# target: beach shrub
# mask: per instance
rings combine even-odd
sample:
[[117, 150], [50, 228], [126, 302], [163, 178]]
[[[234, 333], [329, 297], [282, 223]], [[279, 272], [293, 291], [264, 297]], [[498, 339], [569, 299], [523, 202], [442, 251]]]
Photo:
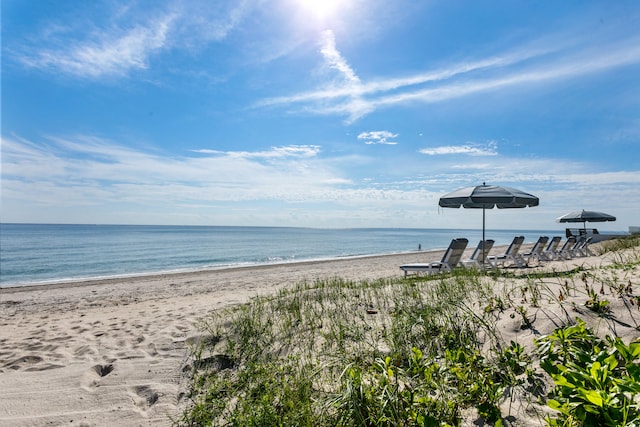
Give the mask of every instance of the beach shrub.
[[555, 386], [548, 394], [548, 406], [560, 413], [555, 417], [547, 417], [547, 424], [552, 426], [640, 426], [640, 342], [631, 343], [627, 345], [618, 338], [599, 339], [579, 318], [576, 324], [558, 329], [553, 333], [536, 341], [540, 357], [540, 365], [553, 379]]
[[368, 369], [352, 365], [345, 369], [342, 378], [341, 393], [333, 401], [338, 411], [339, 425], [348, 426], [440, 426], [459, 425], [461, 421], [461, 410], [465, 408], [476, 408], [478, 415], [493, 425], [501, 425], [502, 415], [498, 405], [502, 399], [504, 390], [512, 376], [498, 374], [496, 365], [482, 356], [478, 350], [463, 348], [446, 350], [444, 359], [438, 360], [427, 358], [418, 348], [413, 348], [407, 365], [399, 365], [390, 357], [378, 360]]
[[366, 367], [351, 365], [346, 368], [341, 377], [341, 392], [332, 400], [338, 412], [339, 425], [378, 426], [436, 426], [459, 425], [461, 421], [461, 411], [466, 408], [476, 408], [479, 417], [494, 425], [501, 425], [502, 414], [499, 407], [505, 388], [523, 384], [516, 376], [522, 372], [520, 363], [530, 358], [522, 356], [524, 351], [513, 344], [506, 353], [503, 365], [485, 357], [475, 348], [453, 346], [445, 350], [443, 358], [429, 358], [418, 348], [413, 348], [409, 357], [405, 361], [389, 357], [377, 360], [373, 365]]
[[427, 363], [419, 349], [413, 349], [409, 365], [405, 368], [396, 365], [390, 357], [379, 359], [371, 366], [364, 368], [354, 365], [348, 366], [343, 373], [340, 392], [330, 403], [337, 409], [339, 426], [439, 426], [458, 425], [460, 421], [459, 408], [456, 400], [442, 397], [449, 396], [438, 381], [441, 371], [440, 366], [433, 362]]

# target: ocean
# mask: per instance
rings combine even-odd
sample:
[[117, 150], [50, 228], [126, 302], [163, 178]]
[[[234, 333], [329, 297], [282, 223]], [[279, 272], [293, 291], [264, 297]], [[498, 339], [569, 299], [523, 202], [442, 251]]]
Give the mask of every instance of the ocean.
[[[378, 228], [324, 229], [316, 228], [203, 226], [78, 225], [32, 224], [6, 224], [0, 224], [0, 287], [47, 284], [67, 281], [171, 272], [182, 272], [231, 267], [383, 254], [446, 248], [452, 238], [465, 237], [469, 239], [469, 245], [474, 247], [481, 238], [481, 230]], [[560, 235], [564, 230], [487, 230], [486, 237], [496, 240], [496, 245], [509, 244], [515, 235], [524, 235], [527, 242], [535, 241], [539, 235]]]

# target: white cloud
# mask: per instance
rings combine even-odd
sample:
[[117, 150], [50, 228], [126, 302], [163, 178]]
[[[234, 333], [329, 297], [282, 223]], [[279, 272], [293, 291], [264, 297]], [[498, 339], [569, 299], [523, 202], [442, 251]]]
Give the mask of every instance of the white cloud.
[[[342, 176], [317, 156], [321, 149], [316, 146], [279, 146], [266, 151], [248, 152], [224, 152], [212, 150], [193, 150], [205, 156], [187, 156], [179, 157], [141, 151], [114, 144], [110, 141], [88, 136], [71, 138], [50, 137], [48, 144], [39, 144], [19, 139], [2, 139], [2, 158], [3, 190], [9, 190], [17, 183], [46, 183], [49, 192], [53, 197], [52, 186], [66, 194], [68, 188], [84, 188], [89, 192], [113, 194], [115, 199], [147, 200], [158, 192], [163, 193], [165, 198], [174, 202], [192, 197], [206, 200], [271, 199], [296, 200], [316, 197], [313, 193], [322, 194], [333, 186], [349, 183], [348, 179]], [[40, 185], [35, 185], [34, 190], [39, 191]], [[28, 197], [26, 192], [22, 197]]]
[[357, 138], [360, 140], [364, 140], [365, 144], [371, 145], [374, 144], [380, 144], [395, 145], [398, 143], [394, 141], [390, 141], [390, 139], [398, 137], [398, 135], [388, 131], [373, 131], [369, 132], [363, 132], [359, 134]]
[[342, 70], [347, 82], [358, 84], [331, 85], [318, 90], [262, 100], [256, 106], [299, 105], [303, 111], [326, 115], [331, 114], [346, 116], [348, 122], [352, 122], [380, 108], [417, 102], [435, 103], [483, 92], [499, 90], [514, 86], [536, 86], [542, 83], [554, 83], [625, 66], [640, 63], [640, 40], [632, 38], [593, 46], [585, 41], [584, 46], [559, 43], [549, 48], [537, 48], [525, 47], [521, 50], [452, 66], [444, 69], [429, 71], [412, 76], [380, 78], [369, 82], [360, 81], [350, 67], [343, 68], [347, 61], [340, 55], [335, 60], [334, 68]]
[[270, 105], [294, 103], [298, 102], [328, 100], [358, 95], [362, 96], [388, 92], [409, 87], [422, 85], [445, 80], [476, 71], [503, 67], [541, 55], [550, 53], [546, 50], [525, 49], [521, 52], [506, 54], [479, 60], [454, 64], [444, 69], [430, 71], [408, 76], [383, 78], [369, 82], [362, 82], [358, 79], [359, 85], [355, 85], [337, 87], [333, 86], [314, 91], [287, 96], [270, 98], [262, 101], [257, 105]]
[[293, 145], [289, 146], [270, 147], [272, 148], [267, 151], [257, 151], [253, 152], [247, 151], [224, 151], [205, 149], [190, 150], [197, 153], [208, 154], [233, 158], [252, 158], [273, 159], [291, 157], [314, 157], [321, 151], [321, 147], [316, 145]]
[[206, 0], [191, 0], [184, 2], [169, 2], [173, 7], [170, 12], [177, 16], [175, 24], [175, 44], [181, 46], [199, 46], [211, 42], [219, 42], [225, 40], [243, 21], [250, 11], [261, 3], [259, 0], [238, 0], [231, 2], [213, 2]]
[[640, 189], [640, 173], [636, 171], [618, 171], [614, 172], [584, 173], [583, 174], [571, 173], [564, 175], [559, 175], [552, 177], [559, 183], [563, 183], [573, 185], [577, 185], [581, 187], [587, 188], [600, 185], [612, 185], [623, 184], [636, 186]]
[[420, 153], [432, 156], [436, 155], [440, 155], [463, 154], [473, 156], [494, 156], [498, 155], [497, 148], [497, 144], [492, 141], [483, 146], [478, 144], [467, 144], [456, 146], [442, 146], [430, 148], [424, 148], [419, 150]]
[[216, 3], [195, 1], [171, 3], [169, 9], [154, 16], [149, 16], [151, 12], [138, 9], [130, 5], [117, 9], [111, 16], [107, 10], [100, 16], [101, 22], [88, 16], [84, 19], [75, 17], [75, 21], [68, 25], [49, 23], [39, 35], [35, 35], [21, 46], [12, 46], [8, 50], [25, 66], [53, 73], [60, 73], [88, 79], [98, 79], [106, 77], [123, 77], [135, 70], [149, 69], [153, 56], [174, 48], [198, 49], [209, 43], [222, 41], [237, 27], [247, 13], [249, 2], [244, 0], [231, 3]]
[[349, 65], [337, 49], [334, 35], [331, 30], [325, 30], [322, 34], [321, 45], [321, 49], [320, 51], [329, 67], [338, 71], [347, 83], [358, 85], [360, 80], [353, 69]]
[[[455, 189], [484, 181], [521, 188], [541, 197], [541, 208], [528, 214], [527, 224], [532, 227], [569, 210], [585, 207], [614, 213], [623, 221], [634, 216], [638, 206], [629, 200], [640, 200], [640, 174], [636, 171], [600, 172], [590, 165], [562, 160], [505, 158], [501, 156], [484, 157], [484, 167], [475, 169], [476, 163], [460, 164], [457, 170], [444, 158], [436, 165], [419, 165], [424, 177], [408, 163], [405, 168], [406, 179], [360, 179], [349, 174], [352, 164], [344, 159], [321, 156], [320, 146], [280, 146], [254, 152], [248, 151], [194, 150], [189, 155], [179, 156], [125, 147], [91, 136], [79, 136], [71, 138], [52, 137], [36, 142], [18, 138], [2, 138], [2, 201], [4, 221], [41, 221], [170, 223], [307, 225], [312, 226], [411, 226], [424, 223], [434, 227], [450, 227], [451, 217], [437, 217], [437, 197]], [[304, 223], [287, 219], [285, 213], [295, 211], [305, 216]], [[607, 194], [606, 198], [596, 198], [593, 194]]]
[[59, 72], [85, 78], [97, 78], [105, 76], [119, 76], [126, 75], [130, 70], [143, 69], [147, 68], [149, 59], [152, 54], [162, 49], [166, 45], [167, 36], [173, 17], [168, 16], [144, 26], [140, 25], [127, 30], [110, 33], [104, 32], [93, 36], [91, 40], [70, 42], [69, 47], [43, 49], [31, 54], [21, 56], [21, 60], [26, 66], [47, 70], [53, 72]]

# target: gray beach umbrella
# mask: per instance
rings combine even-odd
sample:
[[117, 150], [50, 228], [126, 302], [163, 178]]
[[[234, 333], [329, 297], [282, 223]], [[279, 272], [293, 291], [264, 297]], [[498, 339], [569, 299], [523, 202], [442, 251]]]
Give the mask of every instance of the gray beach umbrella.
[[583, 222], [583, 228], [586, 234], [586, 222], [603, 222], [616, 221], [616, 217], [605, 213], [592, 211], [587, 211], [584, 210], [580, 211], [574, 211], [564, 215], [556, 219], [557, 222], [562, 223], [576, 223]]
[[531, 207], [539, 205], [539, 199], [535, 196], [520, 190], [504, 186], [487, 185], [484, 183], [481, 185], [459, 189], [443, 196], [439, 200], [439, 206], [449, 208], [461, 208], [482, 209], [483, 214], [482, 235], [482, 240], [485, 241], [485, 210], [494, 208], [505, 209]]

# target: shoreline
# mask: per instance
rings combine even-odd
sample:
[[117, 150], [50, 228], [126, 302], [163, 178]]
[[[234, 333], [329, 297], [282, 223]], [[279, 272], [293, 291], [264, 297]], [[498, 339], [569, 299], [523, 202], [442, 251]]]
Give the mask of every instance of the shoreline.
[[103, 276], [70, 278], [32, 282], [24, 282], [4, 284], [0, 285], [0, 293], [30, 289], [44, 287], [52, 289], [97, 284], [109, 284], [115, 282], [131, 280], [135, 282], [139, 279], [189, 275], [199, 276], [218, 272], [237, 271], [256, 269], [264, 269], [291, 266], [303, 266], [337, 261], [387, 257], [404, 256], [418, 254], [425, 254], [431, 259], [431, 253], [443, 253], [446, 248], [431, 249], [375, 254], [351, 255], [323, 258], [274, 262], [270, 263], [261, 263], [226, 265], [222, 265], [218, 267], [207, 267], [199, 269], [172, 270]]
[[[233, 234], [223, 234], [222, 246], [230, 244], [230, 254], [210, 248], [205, 251], [192, 250], [192, 245], [184, 245], [184, 237], [177, 241], [178, 247], [186, 250], [186, 256], [172, 256], [170, 252], [155, 252], [157, 247], [162, 247], [173, 240], [164, 241], [153, 234], [149, 235], [139, 249], [128, 250], [124, 245], [120, 250], [117, 245], [125, 244], [128, 231], [115, 235], [119, 240], [109, 240], [95, 248], [84, 246], [83, 234], [79, 236], [82, 250], [78, 249], [80, 254], [87, 250], [98, 255], [105, 249], [106, 256], [68, 255], [64, 248], [77, 245], [76, 239], [55, 238], [55, 233], [46, 234], [55, 244], [47, 245], [41, 255], [38, 245], [33, 243], [33, 237], [24, 242], [24, 246], [15, 246], [21, 240], [13, 241], [10, 234], [3, 233], [3, 273], [0, 279], [0, 289], [28, 286], [47, 286], [63, 283], [166, 274], [178, 274], [221, 269], [279, 264], [287, 264], [311, 261], [328, 261], [345, 258], [389, 255], [445, 249], [454, 235], [467, 236], [467, 232], [458, 230], [414, 229], [407, 235], [399, 229], [388, 229], [390, 233], [378, 232], [374, 229], [372, 233], [381, 244], [357, 244], [364, 241], [363, 231], [356, 230], [353, 241], [340, 241], [349, 238], [349, 234], [342, 235], [328, 234], [331, 244], [316, 250], [313, 241], [324, 233], [300, 234], [305, 241], [298, 249], [298, 244], [285, 244], [280, 251], [280, 243], [273, 245], [267, 242], [269, 235], [262, 233], [257, 236], [258, 242], [264, 242], [248, 251], [233, 242]], [[500, 238], [495, 238], [507, 245], [516, 234], [535, 236], [557, 234], [553, 231], [542, 231], [524, 230], [520, 231], [494, 230]], [[33, 250], [40, 255], [32, 259], [23, 252]], [[204, 245], [215, 235], [201, 237]], [[290, 241], [295, 233], [289, 232], [285, 235]], [[142, 250], [147, 247], [151, 251], [149, 256]], [[11, 256], [12, 248], [18, 251], [15, 257]], [[90, 234], [93, 240], [101, 236]], [[474, 243], [477, 239], [469, 239]]]

